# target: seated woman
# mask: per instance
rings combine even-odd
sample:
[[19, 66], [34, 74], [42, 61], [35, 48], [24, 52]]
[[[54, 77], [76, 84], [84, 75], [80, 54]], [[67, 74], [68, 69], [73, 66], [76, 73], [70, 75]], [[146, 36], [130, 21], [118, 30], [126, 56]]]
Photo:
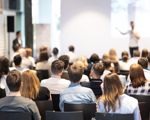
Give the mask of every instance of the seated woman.
[[127, 92], [130, 96], [130, 94], [139, 95], [150, 95], [150, 82], [148, 82], [148, 81], [145, 77], [144, 72], [142, 68], [139, 64], [132, 64], [129, 71], [131, 83], [130, 82], [127, 86]]
[[111, 73], [107, 75], [106, 76], [104, 79], [104, 83], [100, 85], [103, 91], [103, 93], [102, 97], [99, 98], [98, 103], [99, 107], [98, 108], [98, 112], [105, 113], [110, 113], [114, 114], [115, 113], [120, 114], [124, 114], [133, 113], [134, 115], [134, 120], [141, 120], [140, 111], [139, 112], [138, 101], [136, 99], [125, 94], [123, 94], [123, 87], [119, 78], [117, 74], [115, 73]]
[[40, 86], [40, 82], [36, 75], [31, 71], [29, 70], [24, 72], [23, 71], [22, 78], [23, 86], [21, 88], [21, 95], [24, 97], [35, 100], [36, 101], [50, 100], [49, 99], [51, 100], [50, 92], [47, 88], [43, 87]]
[[123, 53], [122, 51], [122, 59], [124, 60], [119, 63], [120, 65], [120, 71], [129, 71], [129, 69], [131, 65], [131, 64], [128, 60], [129, 57], [128, 52], [124, 51]]

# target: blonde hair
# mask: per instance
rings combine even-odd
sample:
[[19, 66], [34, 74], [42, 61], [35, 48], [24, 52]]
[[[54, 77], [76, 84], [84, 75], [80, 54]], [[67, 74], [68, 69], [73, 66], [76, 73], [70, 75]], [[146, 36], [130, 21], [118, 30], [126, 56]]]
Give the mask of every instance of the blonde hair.
[[22, 96], [30, 99], [34, 99], [38, 96], [40, 87], [40, 83], [38, 78], [37, 77], [32, 71], [28, 70], [24, 72], [23, 71], [22, 78], [23, 86], [21, 88], [21, 94]]
[[31, 55], [32, 57], [32, 49], [30, 48], [25, 48], [26, 52], [26, 58], [30, 57]]
[[115, 49], [110, 49], [109, 54], [111, 62], [112, 61], [114, 61], [118, 59], [118, 57], [117, 57]]
[[84, 66], [83, 62], [77, 60], [77, 61], [74, 62], [73, 65], [80, 65], [78, 66], [82, 67], [83, 73], [84, 71]]
[[102, 63], [105, 59], [109, 59], [110, 58], [109, 54], [103, 54], [102, 59]]
[[86, 56], [82, 55], [83, 56], [80, 56], [77, 60], [82, 62], [84, 65], [84, 70], [86, 70], [88, 66], [88, 64]]

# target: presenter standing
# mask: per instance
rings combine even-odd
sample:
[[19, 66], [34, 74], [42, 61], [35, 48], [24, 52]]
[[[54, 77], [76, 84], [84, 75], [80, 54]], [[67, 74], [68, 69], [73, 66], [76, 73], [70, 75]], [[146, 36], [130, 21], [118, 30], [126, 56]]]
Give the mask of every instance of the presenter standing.
[[17, 46], [16, 45], [20, 46], [21, 49], [22, 47], [21, 34], [20, 30], [19, 32], [18, 30], [16, 33], [17, 38], [16, 36], [16, 39], [13, 40], [13, 46]]
[[131, 24], [131, 27], [132, 29], [125, 33], [122, 33], [120, 30], [119, 32], [123, 35], [129, 34], [130, 35], [129, 48], [131, 57], [133, 57], [133, 54], [134, 50], [138, 50], [139, 48], [138, 43], [138, 39], [139, 41], [140, 37], [137, 31], [136, 32], [134, 28], [135, 26], [135, 25], [133, 21], [129, 24]]

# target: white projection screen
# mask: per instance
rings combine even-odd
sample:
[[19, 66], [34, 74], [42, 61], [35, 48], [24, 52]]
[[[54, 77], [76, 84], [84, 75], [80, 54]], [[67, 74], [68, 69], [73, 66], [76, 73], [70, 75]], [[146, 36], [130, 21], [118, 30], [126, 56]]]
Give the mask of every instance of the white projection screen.
[[117, 54], [120, 59], [121, 57], [121, 52], [124, 51], [129, 51], [129, 35], [121, 35], [116, 29], [116, 27], [123, 32], [127, 32], [130, 28], [130, 21], [134, 21], [135, 23], [135, 28], [137, 28], [141, 37], [139, 41], [139, 45], [140, 51], [144, 48], [147, 48], [149, 51], [150, 41], [150, 0], [61, 0], [61, 16], [60, 27], [61, 33], [60, 37], [61, 53], [59, 54], [64, 54], [69, 51], [68, 50], [68, 46], [71, 45], [75, 46], [75, 52], [78, 56], [85, 55], [89, 58], [93, 53], [97, 53], [100, 57], [101, 58], [104, 53], [109, 53], [109, 50], [112, 48], [116, 49]]

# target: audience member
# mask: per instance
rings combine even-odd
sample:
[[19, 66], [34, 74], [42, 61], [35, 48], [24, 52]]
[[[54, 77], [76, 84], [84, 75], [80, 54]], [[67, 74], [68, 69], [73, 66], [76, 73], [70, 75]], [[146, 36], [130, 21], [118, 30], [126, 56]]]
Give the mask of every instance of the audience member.
[[69, 46], [69, 52], [65, 55], [68, 55], [70, 59], [69, 62], [69, 63], [73, 64], [72, 63], [77, 60], [77, 57], [74, 52], [75, 50], [74, 46]]
[[120, 72], [120, 69], [119, 60], [116, 53], [115, 49], [110, 49], [109, 54], [111, 62], [112, 63], [114, 64], [115, 72], [118, 73]]
[[148, 69], [150, 72], [150, 51], [148, 54]]
[[41, 52], [45, 52], [49, 53], [49, 50], [47, 46], [41, 46], [40, 49], [40, 54]]
[[60, 60], [64, 62], [64, 68], [61, 78], [68, 80], [70, 80], [69, 76], [68, 75], [68, 71], [67, 71], [69, 67], [69, 56], [67, 55], [63, 55], [59, 57], [59, 61]]
[[28, 71], [23, 72], [22, 77], [23, 86], [21, 88], [21, 95], [26, 98], [27, 98], [37, 101], [49, 100], [50, 98], [50, 91], [45, 87], [40, 87], [40, 83], [38, 78], [37, 77], [32, 71], [28, 70]]
[[49, 72], [49, 78], [51, 75], [51, 70], [50, 72], [51, 65], [48, 61], [48, 53], [45, 51], [44, 51], [40, 53], [39, 61], [36, 66], [36, 70], [48, 70]]
[[100, 61], [100, 60], [99, 56], [95, 53], [91, 55], [90, 60], [93, 64], [94, 64]]
[[8, 59], [4, 57], [0, 57], [0, 87], [1, 89], [5, 89], [6, 95], [10, 94], [9, 93], [9, 90], [7, 85], [6, 82], [6, 78], [9, 71], [9, 60]]
[[92, 89], [95, 95], [99, 97], [101, 95], [102, 95], [101, 87], [100, 86], [102, 82], [102, 80], [100, 79], [104, 71], [104, 65], [103, 64], [98, 62], [99, 63], [96, 63], [93, 65], [91, 70], [90, 77], [91, 78], [90, 82], [83, 82], [80, 84], [84, 87], [87, 87]]
[[[80, 65], [82, 68], [84, 73], [85, 65], [83, 64], [84, 63], [80, 61], [76, 61], [72, 64], [76, 65]], [[89, 80], [88, 76], [83, 74], [81, 79], [80, 82], [89, 82]]]
[[102, 81], [104, 81], [105, 76], [110, 73], [112, 72], [110, 71], [111, 65], [111, 60], [110, 59], [106, 59], [104, 60], [103, 61], [104, 67], [105, 69], [102, 76], [101, 77]]
[[133, 54], [133, 57], [129, 59], [129, 62], [132, 64], [137, 64], [138, 60], [140, 57], [140, 51], [139, 50], [135, 50]]
[[58, 57], [57, 56], [59, 51], [58, 48], [54, 48], [53, 51], [53, 56], [48, 59], [48, 62], [51, 63], [55, 61], [56, 60], [58, 60]]
[[33, 65], [32, 67], [32, 62], [26, 58], [26, 53], [25, 49], [22, 48], [20, 49], [19, 50], [20, 55], [22, 58], [21, 68], [25, 68], [32, 69]]
[[129, 69], [131, 65], [131, 64], [128, 60], [129, 57], [128, 52], [124, 51], [123, 53], [122, 51], [122, 59], [124, 60], [119, 63], [120, 65], [120, 71], [129, 71]]
[[143, 49], [142, 52], [142, 57], [143, 57], [147, 58], [148, 56], [148, 50], [147, 49]]
[[32, 49], [30, 48], [25, 48], [27, 56], [26, 54], [26, 58], [30, 60], [31, 61], [33, 66], [35, 67], [36, 65], [35, 66], [35, 61], [33, 57], [32, 56]]
[[21, 68], [22, 60], [21, 56], [19, 54], [15, 56], [13, 61], [15, 66], [15, 67], [10, 68], [9, 67], [10, 71], [14, 70], [18, 70], [21, 74], [25, 71], [30, 69], [26, 68]]
[[103, 94], [102, 97], [99, 98], [98, 103], [99, 107], [98, 108], [98, 112], [105, 113], [110, 113], [114, 114], [115, 113], [120, 114], [124, 114], [133, 113], [134, 115], [134, 120], [141, 120], [140, 111], [139, 112], [138, 101], [136, 99], [129, 96], [125, 94], [123, 94], [123, 87], [119, 78], [117, 74], [115, 73], [111, 73], [107, 75], [106, 76], [104, 80], [104, 84], [101, 85], [103, 90]]
[[68, 88], [61, 92], [60, 97], [60, 101], [59, 106], [61, 111], [64, 111], [64, 103], [80, 104], [83, 103], [97, 103], [95, 96], [92, 90], [88, 88], [84, 87], [81, 87], [80, 82], [81, 79], [83, 74], [83, 68], [79, 65], [77, 65], [73, 64], [73, 65], [69, 67], [68, 72], [71, 82], [71, 83]]
[[20, 47], [17, 43], [17, 45], [13, 46], [13, 50], [14, 52], [11, 58], [11, 61], [13, 61], [14, 57], [19, 54], [19, 51]]
[[132, 64], [130, 68], [130, 72], [129, 70], [130, 75], [131, 83], [130, 82], [127, 86], [127, 92], [130, 96], [130, 94], [139, 95], [150, 95], [150, 82], [148, 82], [148, 81], [145, 77], [144, 72], [142, 68], [139, 64]]
[[16, 70], [12, 70], [14, 71], [10, 71], [7, 76], [6, 81], [7, 84], [10, 91], [9, 95], [8, 96], [1, 99], [0, 100], [0, 111], [8, 111], [25, 112], [30, 112], [33, 117], [33, 120], [40, 120], [41, 118], [40, 114], [36, 105], [32, 100], [22, 97], [20, 93], [20, 89], [22, 85], [21, 80], [21, 74]]
[[70, 83], [71, 82], [65, 79], [61, 79], [61, 76], [63, 72], [64, 66], [64, 62], [60, 60], [57, 60], [53, 62], [51, 66], [51, 68], [52, 76], [48, 79], [46, 79], [41, 81], [41, 86], [48, 88], [52, 95], [53, 94], [60, 94], [62, 90], [66, 89], [66, 87], [67, 89]]

